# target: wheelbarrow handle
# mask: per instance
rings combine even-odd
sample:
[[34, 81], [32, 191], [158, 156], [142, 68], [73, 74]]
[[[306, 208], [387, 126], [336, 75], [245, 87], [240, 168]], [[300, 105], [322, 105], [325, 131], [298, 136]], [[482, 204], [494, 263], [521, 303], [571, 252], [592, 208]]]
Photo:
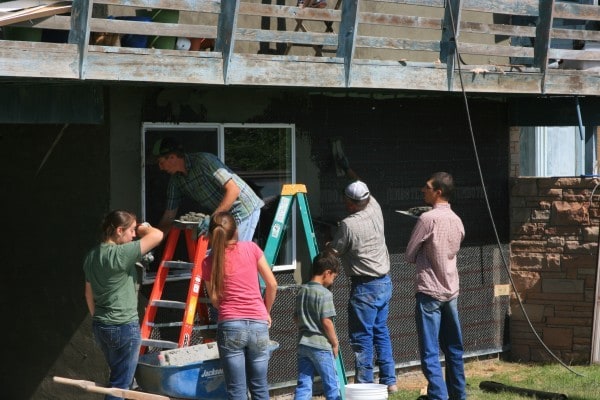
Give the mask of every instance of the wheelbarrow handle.
[[138, 391], [116, 388], [110, 388], [99, 386], [94, 382], [85, 380], [79, 380], [56, 376], [54, 376], [52, 381], [59, 383], [75, 386], [87, 391], [106, 394], [127, 399], [140, 400], [170, 400], [170, 398], [162, 395], [154, 394]]

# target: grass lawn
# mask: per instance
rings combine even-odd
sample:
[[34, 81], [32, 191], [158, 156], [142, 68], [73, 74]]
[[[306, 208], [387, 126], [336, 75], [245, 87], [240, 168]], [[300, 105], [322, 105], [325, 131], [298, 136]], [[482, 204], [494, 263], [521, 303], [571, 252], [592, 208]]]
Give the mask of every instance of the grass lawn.
[[[545, 365], [511, 363], [494, 359], [482, 361], [471, 361], [466, 364], [465, 369], [467, 380], [467, 391], [469, 400], [509, 400], [530, 399], [535, 397], [506, 392], [498, 393], [486, 392], [479, 388], [482, 381], [492, 381], [515, 387], [567, 395], [568, 400], [600, 400], [600, 365], [588, 366], [571, 366], [570, 368], [582, 376], [577, 375], [558, 363]], [[415, 371], [400, 375], [398, 381], [399, 393], [390, 396], [388, 400], [416, 400], [426, 386], [426, 382], [420, 372]]]

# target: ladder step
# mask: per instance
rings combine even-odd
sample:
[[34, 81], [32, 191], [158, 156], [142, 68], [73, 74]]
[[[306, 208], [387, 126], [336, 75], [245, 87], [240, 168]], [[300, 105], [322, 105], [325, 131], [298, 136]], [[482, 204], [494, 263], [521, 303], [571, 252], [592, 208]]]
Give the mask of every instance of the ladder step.
[[[173, 269], [175, 270], [169, 270], [166, 278], [166, 282], [189, 280], [191, 279], [191, 271], [185, 270]], [[149, 272], [144, 274], [142, 285], [154, 284], [156, 277], [156, 272]]]
[[183, 326], [183, 322], [174, 322], [154, 323], [150, 323], [150, 321], [147, 325], [153, 328], [164, 328], [175, 327], [179, 327]]
[[196, 325], [193, 327], [193, 331], [212, 330], [216, 330], [217, 328], [217, 324], [214, 324], [210, 325]]
[[175, 309], [184, 309], [186, 308], [186, 304], [185, 302], [169, 300], [153, 300], [150, 305], [157, 307], [161, 307]]
[[149, 339], [142, 339], [141, 345], [143, 346], [160, 348], [169, 349], [177, 348], [178, 344], [175, 342], [163, 340]]
[[181, 261], [164, 261], [163, 263], [164, 267], [168, 267], [169, 268], [187, 270], [191, 271], [194, 267], [194, 263]]

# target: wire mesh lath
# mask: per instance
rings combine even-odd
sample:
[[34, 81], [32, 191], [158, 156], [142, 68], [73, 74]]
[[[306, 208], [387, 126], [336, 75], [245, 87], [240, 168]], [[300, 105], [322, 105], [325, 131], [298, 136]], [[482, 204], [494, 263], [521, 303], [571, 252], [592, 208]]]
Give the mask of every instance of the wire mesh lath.
[[[502, 351], [507, 339], [504, 334], [509, 304], [508, 296], [494, 296], [494, 285], [509, 283], [506, 270], [504, 266], [497, 246], [488, 246], [463, 246], [459, 253], [458, 263], [461, 292], [458, 304], [461, 321], [466, 356], [497, 353]], [[417, 365], [419, 361], [418, 341], [414, 316], [414, 288], [415, 266], [404, 261], [404, 253], [390, 254], [391, 264], [390, 276], [393, 282], [393, 294], [389, 310], [388, 325], [392, 341], [394, 360], [398, 367]], [[280, 387], [295, 385], [297, 377], [296, 355], [297, 331], [293, 318], [295, 299], [299, 286], [294, 283], [292, 272], [281, 272], [276, 274], [280, 288], [271, 314], [273, 323], [270, 332], [271, 339], [278, 342], [280, 346], [272, 355], [269, 365], [268, 379], [270, 385]], [[351, 377], [354, 373], [354, 356], [348, 342], [348, 332], [347, 307], [350, 288], [350, 282], [342, 272], [337, 278], [332, 289], [337, 315], [334, 319], [346, 372]], [[177, 341], [179, 328], [154, 328], [151, 333], [151, 338]], [[195, 331], [190, 344], [198, 344], [205, 340], [214, 338], [214, 331]], [[170, 313], [157, 314], [156, 322], [178, 320]], [[508, 249], [505, 245], [502, 250], [507, 254]], [[174, 289], [181, 292], [187, 292], [180, 289]]]

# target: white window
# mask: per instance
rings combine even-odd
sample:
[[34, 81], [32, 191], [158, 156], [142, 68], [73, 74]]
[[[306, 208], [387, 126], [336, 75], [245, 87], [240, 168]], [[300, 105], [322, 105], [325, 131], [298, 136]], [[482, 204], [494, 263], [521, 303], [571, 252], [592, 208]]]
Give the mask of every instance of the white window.
[[552, 177], [565, 176], [576, 176], [590, 174], [596, 174], [596, 142], [595, 135], [586, 131], [585, 127], [571, 126], [567, 127], [522, 127], [520, 135], [520, 176]]

